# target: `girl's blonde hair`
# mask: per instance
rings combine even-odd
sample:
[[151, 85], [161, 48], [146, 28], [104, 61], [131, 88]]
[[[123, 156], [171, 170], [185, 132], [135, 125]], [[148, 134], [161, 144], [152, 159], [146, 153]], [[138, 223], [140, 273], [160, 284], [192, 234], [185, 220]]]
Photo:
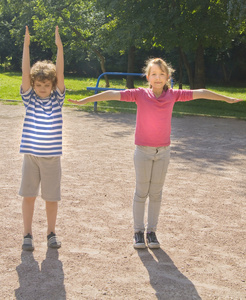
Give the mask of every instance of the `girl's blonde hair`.
[[[171, 87], [171, 76], [174, 71], [175, 71], [171, 66], [170, 64], [166, 63], [163, 59], [159, 58], [150, 58], [145, 62], [145, 66], [143, 69], [144, 74], [145, 72], [146, 77], [148, 77], [150, 73], [151, 67], [155, 64], [159, 66], [161, 70], [167, 74], [168, 76], [168, 80], [163, 89], [166, 91], [167, 90]], [[151, 89], [151, 84], [150, 87]]]
[[30, 77], [31, 85], [33, 88], [35, 80], [41, 81], [50, 80], [52, 83], [52, 89], [55, 90], [56, 88], [57, 83], [56, 66], [52, 63], [54, 62], [47, 60], [43, 60], [45, 61], [39, 61], [35, 63], [32, 67], [30, 73]]

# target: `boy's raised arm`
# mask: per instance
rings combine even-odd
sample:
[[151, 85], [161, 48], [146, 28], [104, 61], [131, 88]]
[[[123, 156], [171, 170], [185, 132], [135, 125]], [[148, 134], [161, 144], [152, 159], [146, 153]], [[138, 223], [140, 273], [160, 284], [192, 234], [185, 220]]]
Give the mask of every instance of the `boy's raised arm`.
[[57, 48], [57, 55], [56, 64], [57, 82], [57, 86], [61, 92], [62, 93], [63, 93], [65, 89], [64, 78], [64, 60], [63, 47], [61, 39], [59, 34], [59, 30], [58, 26], [56, 26], [55, 33], [55, 41]]
[[30, 44], [30, 37], [29, 33], [28, 26], [26, 26], [25, 33], [23, 49], [22, 66], [22, 92], [26, 92], [30, 87], [30, 52], [29, 48]]

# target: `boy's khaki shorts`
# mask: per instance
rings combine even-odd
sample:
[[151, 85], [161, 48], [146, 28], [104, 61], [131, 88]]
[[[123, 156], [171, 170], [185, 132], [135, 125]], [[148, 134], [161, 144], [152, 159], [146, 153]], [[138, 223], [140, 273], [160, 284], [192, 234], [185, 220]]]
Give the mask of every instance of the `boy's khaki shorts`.
[[39, 186], [41, 182], [41, 197], [46, 201], [57, 201], [61, 200], [61, 163], [60, 156], [46, 157], [39, 157], [27, 154], [24, 154], [24, 157], [22, 171], [22, 178], [20, 190], [19, 195], [23, 197], [37, 197], [39, 192]]

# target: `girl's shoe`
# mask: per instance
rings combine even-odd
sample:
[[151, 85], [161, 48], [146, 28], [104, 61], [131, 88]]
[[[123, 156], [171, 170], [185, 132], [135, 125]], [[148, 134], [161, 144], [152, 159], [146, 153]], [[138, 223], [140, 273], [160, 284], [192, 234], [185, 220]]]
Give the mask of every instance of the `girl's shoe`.
[[22, 250], [27, 251], [32, 251], [34, 250], [34, 246], [33, 239], [32, 235], [28, 233], [23, 239]]
[[55, 233], [51, 232], [47, 237], [47, 243], [48, 247], [57, 249], [61, 247], [61, 243], [60, 240], [59, 242]]
[[138, 233], [137, 231], [134, 235], [134, 248], [139, 249], [147, 248], [146, 247], [144, 239], [144, 233], [140, 231]]
[[148, 232], [146, 236], [147, 241], [148, 245], [149, 248], [153, 249], [160, 248], [160, 244], [157, 239], [155, 232]]

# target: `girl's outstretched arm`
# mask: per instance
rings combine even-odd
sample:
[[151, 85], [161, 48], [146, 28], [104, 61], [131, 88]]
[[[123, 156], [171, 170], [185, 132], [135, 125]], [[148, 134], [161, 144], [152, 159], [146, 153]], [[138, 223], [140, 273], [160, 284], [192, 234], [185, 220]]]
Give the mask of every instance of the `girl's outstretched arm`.
[[197, 90], [193, 90], [193, 99], [207, 99], [211, 100], [224, 101], [230, 103], [236, 103], [244, 100], [240, 99], [238, 99], [221, 95], [211, 91], [204, 89], [199, 89]]
[[30, 37], [29, 33], [28, 26], [26, 26], [25, 31], [24, 43], [23, 48], [22, 67], [22, 91], [25, 92], [29, 89], [31, 84], [30, 81], [30, 52], [29, 48], [30, 44]]
[[65, 89], [64, 78], [64, 60], [63, 45], [59, 34], [59, 30], [58, 26], [56, 26], [55, 33], [55, 41], [57, 48], [57, 55], [56, 64], [57, 82], [57, 86], [61, 92], [62, 93], [63, 93]]
[[110, 90], [98, 94], [92, 95], [94, 96], [87, 97], [83, 99], [79, 100], [74, 100], [68, 99], [69, 102], [76, 104], [81, 105], [85, 104], [89, 102], [107, 101], [114, 100], [120, 100], [121, 96], [119, 91]]

